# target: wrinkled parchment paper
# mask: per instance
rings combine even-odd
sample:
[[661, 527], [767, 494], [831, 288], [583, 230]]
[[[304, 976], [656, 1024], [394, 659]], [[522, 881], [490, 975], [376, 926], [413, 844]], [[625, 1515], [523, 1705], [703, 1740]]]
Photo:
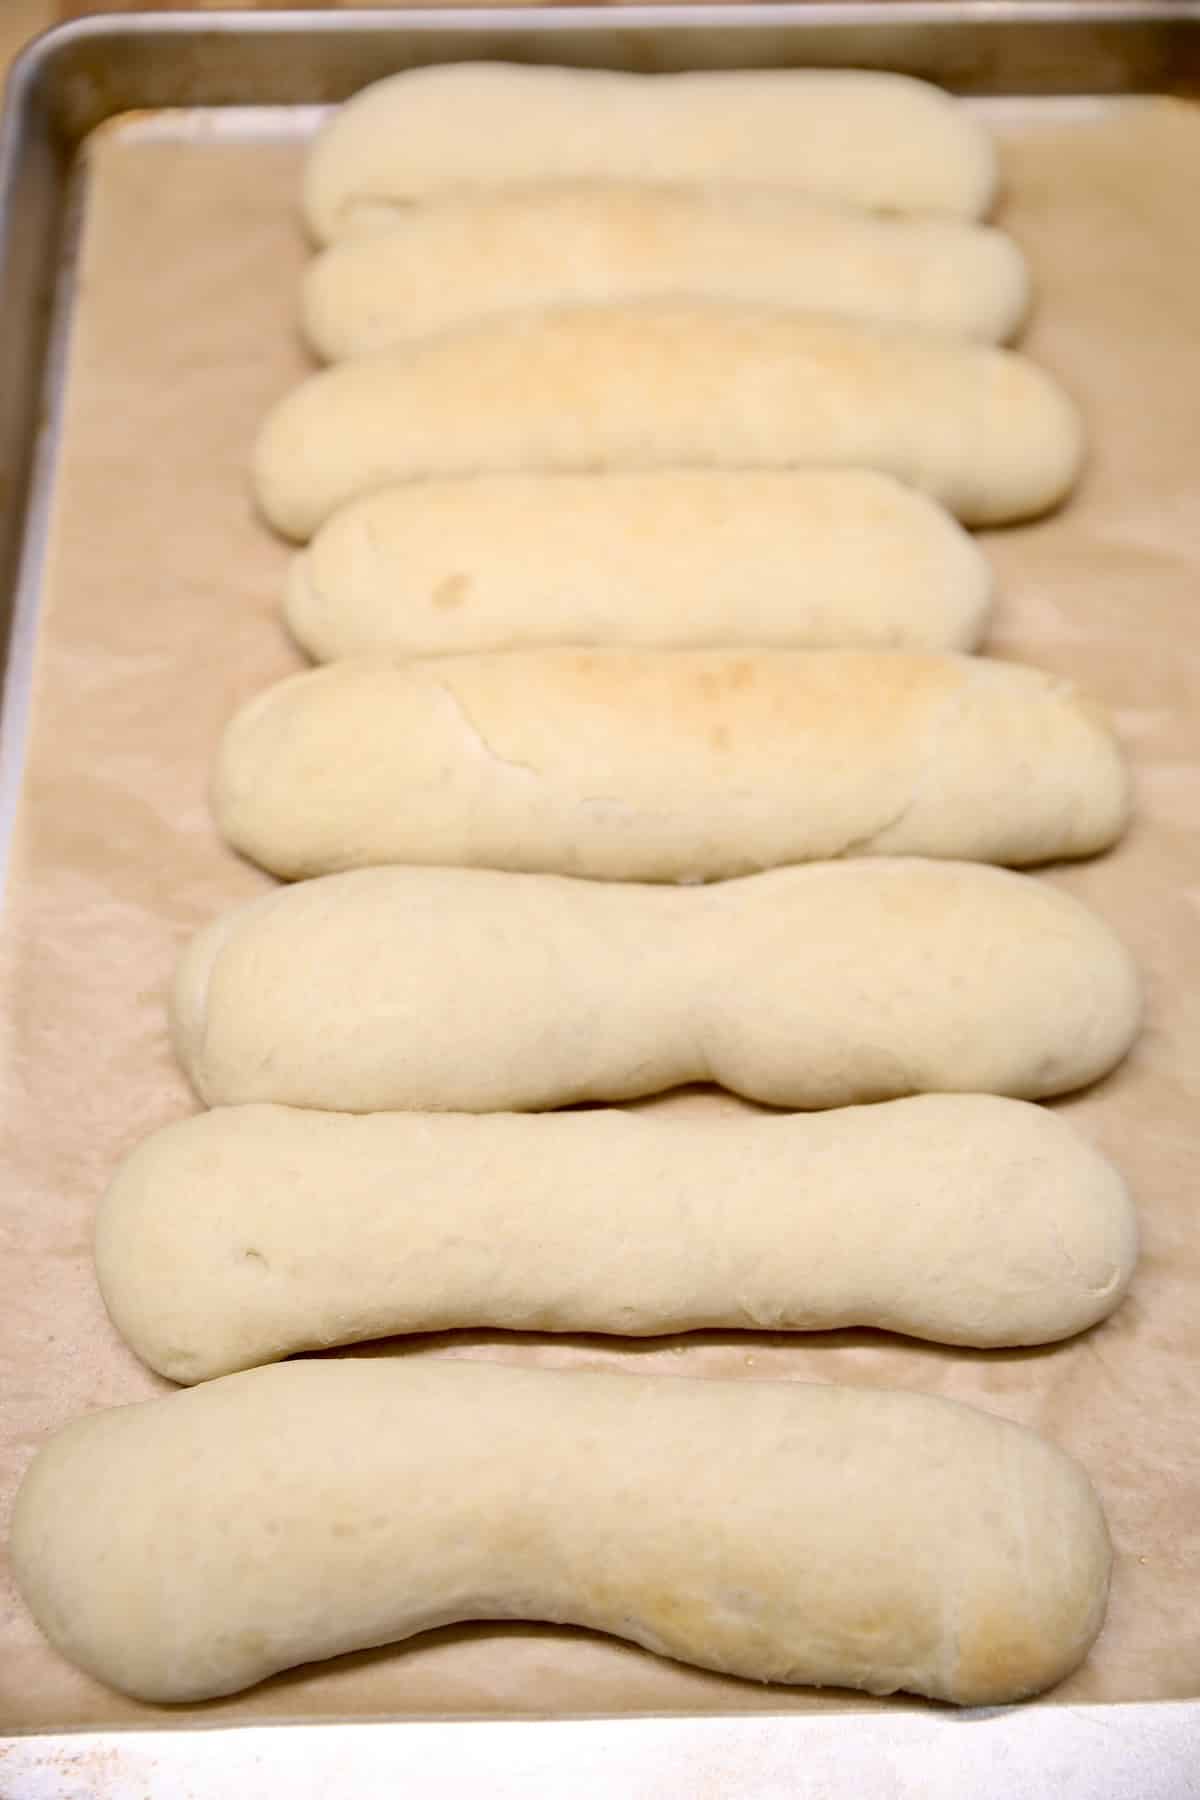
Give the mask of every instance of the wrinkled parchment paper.
[[[168, 1051], [163, 1000], [177, 948], [197, 925], [266, 884], [218, 843], [206, 810], [206, 775], [222, 724], [244, 698], [301, 663], [276, 617], [287, 552], [253, 517], [245, 485], [248, 447], [259, 416], [306, 367], [292, 323], [303, 244], [294, 214], [300, 145], [201, 136], [185, 142], [110, 127], [93, 146], [90, 200], [37, 666], [29, 761], [3, 925], [0, 1066], [3, 1089], [0, 1519], [35, 1445], [72, 1414], [165, 1392], [109, 1327], [91, 1275], [88, 1232], [97, 1196], [119, 1157], [144, 1134], [195, 1107]], [[628, 1344], [466, 1332], [389, 1351], [702, 1374], [891, 1384], [944, 1392], [1038, 1427], [1082, 1458], [1100, 1487], [1118, 1552], [1108, 1624], [1090, 1660], [1047, 1703], [1182, 1697], [1200, 1694], [1200, 1198], [1200, 836], [1200, 110], [1154, 101], [1102, 116], [1003, 126], [1008, 195], [1002, 215], [1033, 258], [1040, 308], [1027, 341], [1084, 402], [1094, 451], [1084, 486], [1060, 517], [990, 539], [1003, 590], [992, 648], [1078, 678], [1111, 706], [1137, 769], [1138, 823], [1114, 855], [1054, 875], [1122, 931], [1148, 976], [1150, 1013], [1143, 1039], [1119, 1074], [1064, 1109], [1125, 1167], [1140, 1205], [1145, 1245], [1134, 1290], [1115, 1317], [1077, 1342], [1038, 1351], [972, 1354], [852, 1330], [804, 1340], [723, 1333]], [[766, 1688], [677, 1666], [596, 1634], [526, 1625], [464, 1627], [278, 1678], [249, 1694], [198, 1708], [155, 1709], [115, 1696], [59, 1659], [7, 1585], [0, 1592], [0, 1729], [437, 1715], [770, 1710], [878, 1704], [860, 1697]]]

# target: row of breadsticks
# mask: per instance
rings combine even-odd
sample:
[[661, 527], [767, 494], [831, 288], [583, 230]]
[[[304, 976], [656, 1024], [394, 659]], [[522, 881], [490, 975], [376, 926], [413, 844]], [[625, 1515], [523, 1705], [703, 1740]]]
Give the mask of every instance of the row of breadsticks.
[[[1038, 1100], [1098, 1079], [1125, 1055], [1139, 1024], [1137, 973], [1109, 928], [1064, 892], [1006, 868], [1098, 853], [1119, 838], [1129, 812], [1126, 770], [1105, 720], [1064, 681], [974, 657], [991, 600], [987, 561], [961, 526], [1025, 517], [1062, 499], [1081, 459], [1077, 415], [1044, 372], [1002, 348], [1026, 308], [1026, 269], [1012, 241], [978, 222], [994, 190], [993, 150], [975, 118], [933, 88], [892, 76], [805, 73], [655, 77], [465, 65], [398, 75], [335, 114], [308, 160], [305, 210], [322, 250], [304, 280], [305, 329], [330, 366], [281, 402], [259, 438], [254, 479], [265, 516], [298, 539], [287, 621], [323, 667], [278, 685], [236, 717], [220, 750], [213, 805], [225, 837], [268, 870], [298, 881], [214, 921], [185, 952], [173, 996], [174, 1045], [208, 1111], [150, 1138], [118, 1172], [97, 1221], [96, 1269], [113, 1321], [147, 1363], [193, 1391], [76, 1422], [39, 1456], [21, 1493], [13, 1548], [22, 1589], [50, 1638], [103, 1680], [156, 1700], [224, 1694], [290, 1665], [463, 1618], [526, 1617], [591, 1624], [670, 1656], [742, 1675], [998, 1702], [1045, 1688], [1083, 1658], [1102, 1621], [1111, 1553], [1098, 1501], [1074, 1462], [1017, 1425], [930, 1396], [867, 1389], [568, 1373], [403, 1358], [276, 1363], [295, 1352], [459, 1326], [656, 1336], [702, 1326], [805, 1331], [858, 1323], [976, 1348], [1053, 1342], [1097, 1323], [1121, 1300], [1137, 1255], [1133, 1210], [1119, 1173]], [[741, 1095], [621, 1103], [698, 1081]]]

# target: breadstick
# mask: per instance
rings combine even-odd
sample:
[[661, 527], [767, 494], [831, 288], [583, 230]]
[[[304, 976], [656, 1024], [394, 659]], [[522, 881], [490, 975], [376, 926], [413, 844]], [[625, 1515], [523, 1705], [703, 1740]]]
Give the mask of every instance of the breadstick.
[[882, 859], [807, 865], [704, 888], [649, 887], [467, 870], [376, 868], [327, 877], [272, 892], [226, 914], [200, 933], [182, 959], [174, 993], [175, 1047], [198, 1092], [210, 1105], [259, 1101], [341, 1110], [532, 1111], [588, 1100], [621, 1100], [701, 1079], [778, 1106], [815, 1109], [931, 1091], [981, 1091], [1030, 1098], [1064, 1092], [1101, 1076], [1126, 1052], [1139, 1024], [1138, 984], [1130, 958], [1108, 928], [1066, 893], [1033, 878], [972, 864]]
[[781, 185], [871, 208], [979, 217], [992, 203], [996, 179], [994, 150], [986, 128], [966, 107], [932, 85], [896, 74], [852, 71], [706, 72], [645, 76], [607, 71], [476, 63], [410, 70], [371, 85], [335, 112], [311, 151], [305, 172], [304, 207], [309, 230], [318, 242], [389, 226], [413, 204], [467, 189], [541, 180], [721, 181]]
[[212, 789], [216, 823], [233, 846], [279, 876], [298, 878], [387, 862], [479, 867], [639, 881], [710, 880], [842, 855], [917, 855], [1021, 865], [1092, 854], [1114, 843], [1127, 822], [1128, 782], [1120, 752], [1103, 718], [1068, 684], [1034, 669], [962, 656], [860, 651], [740, 652], [545, 650], [414, 662], [400, 655], [335, 664], [289, 678], [254, 697], [226, 729]]
[[38, 1454], [17, 1497], [11, 1547], [19, 1588], [43, 1631], [68, 1658], [108, 1684], [148, 1701], [196, 1701], [240, 1690], [279, 1670], [459, 1621], [517, 1618], [580, 1624], [626, 1637], [658, 1654], [752, 1679], [912, 1691], [965, 1704], [1012, 1702], [1054, 1684], [1083, 1660], [1103, 1621], [1111, 1555], [1103, 1514], [1083, 1469], [1059, 1449], [1020, 1426], [958, 1403], [916, 1393], [802, 1384], [553, 1372], [456, 1361], [347, 1360], [288, 1364], [237, 1374], [168, 1397], [80, 1418]]
[[696, 301], [651, 301], [607, 306], [553, 308], [497, 317], [321, 371], [301, 383], [268, 414], [253, 456], [256, 494], [267, 520], [292, 538], [308, 538], [338, 506], [381, 487], [416, 478], [510, 472], [603, 473], [685, 467], [772, 468], [831, 465], [879, 469], [925, 491], [970, 525], [998, 524], [1043, 511], [1064, 497], [1078, 474], [1083, 440], [1077, 411], [1047, 374], [1017, 353], [922, 332], [767, 307]]
[[991, 567], [973, 539], [934, 501], [874, 471], [842, 470], [724, 472], [700, 470], [605, 476], [498, 475], [416, 482], [376, 492], [337, 511], [293, 562], [286, 599], [286, 623], [303, 648], [318, 662], [386, 648], [414, 655], [571, 645], [710, 648], [745, 645], [793, 648], [843, 646], [972, 650], [983, 636], [991, 601]]
[[706, 1327], [809, 1331], [868, 1325], [944, 1342], [989, 1347], [1050, 1342], [1089, 1327], [1119, 1304], [1137, 1257], [1134, 1213], [1120, 1175], [1053, 1113], [1019, 1100], [945, 1094], [812, 1115], [733, 1114], [712, 1105], [686, 1116], [606, 1110], [530, 1115], [339, 1114], [269, 1106], [223, 1107], [160, 1130], [127, 1158], [102, 1202], [96, 1225], [96, 1272], [112, 1321], [139, 1356], [161, 1374], [189, 1383], [336, 1344], [392, 1335], [487, 1326], [513, 1330], [658, 1335]]
[[681, 296], [765, 303], [920, 326], [990, 343], [1012, 337], [1029, 305], [1029, 273], [1016, 243], [995, 229], [949, 220], [886, 217], [827, 203], [782, 188], [550, 182], [467, 192], [403, 212], [386, 232], [336, 244], [309, 265], [302, 288], [304, 334], [318, 355], [333, 361], [390, 347], [485, 316], [523, 308]]

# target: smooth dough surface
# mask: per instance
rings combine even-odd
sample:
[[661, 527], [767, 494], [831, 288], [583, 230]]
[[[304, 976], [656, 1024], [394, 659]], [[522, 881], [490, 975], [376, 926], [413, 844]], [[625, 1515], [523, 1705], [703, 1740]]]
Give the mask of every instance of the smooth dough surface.
[[305, 380], [269, 412], [253, 452], [255, 489], [267, 521], [289, 536], [306, 540], [341, 504], [404, 479], [497, 472], [604, 473], [684, 466], [726, 468], [831, 465], [878, 469], [925, 491], [969, 525], [999, 524], [1041, 512], [1060, 501], [1076, 479], [1082, 456], [1082, 429], [1075, 407], [1045, 371], [1013, 351], [955, 341], [938, 334], [762, 306], [668, 300], [539, 310], [497, 317], [320, 371]]
[[112, 1321], [139, 1356], [162, 1374], [189, 1383], [336, 1344], [468, 1327], [649, 1336], [708, 1328], [816, 1331], [868, 1325], [944, 1342], [990, 1347], [1050, 1342], [1089, 1327], [1119, 1304], [1137, 1258], [1134, 1212], [1120, 1174], [1054, 1113], [1019, 1100], [943, 1094], [815, 1115], [734, 1113], [713, 1105], [686, 1114], [589, 1110], [540, 1116], [384, 1113], [361, 1116], [268, 1106], [222, 1107], [167, 1127], [141, 1144], [122, 1166], [102, 1202], [96, 1225], [96, 1274]]
[[414, 482], [373, 493], [338, 510], [292, 562], [285, 609], [288, 626], [303, 648], [318, 662], [386, 648], [415, 655], [573, 644], [710, 648], [744, 644], [796, 648], [847, 646], [971, 650], [982, 637], [991, 604], [992, 574], [985, 555], [950, 515], [925, 496], [871, 470], [680, 470], [627, 475], [495, 475]]
[[979, 216], [991, 206], [996, 184], [995, 149], [981, 120], [941, 89], [899, 74], [852, 71], [711, 71], [647, 76], [610, 71], [473, 63], [408, 70], [367, 87], [333, 114], [308, 155], [303, 194], [306, 223], [317, 242], [388, 226], [411, 204], [466, 188], [544, 180], [612, 178], [643, 182], [713, 180], [784, 185], [870, 208]]
[[484, 316], [530, 307], [689, 295], [778, 305], [916, 325], [988, 343], [1012, 337], [1027, 311], [1030, 277], [1014, 240], [992, 228], [947, 220], [888, 217], [825, 203], [779, 188], [552, 182], [472, 191], [403, 212], [386, 232], [336, 244], [308, 265], [302, 288], [302, 321], [309, 345], [329, 361], [376, 351]]
[[217, 826], [234, 847], [279, 876], [293, 879], [386, 863], [479, 867], [638, 881], [713, 880], [796, 862], [881, 854], [945, 857], [1021, 866], [1094, 853], [1114, 843], [1126, 824], [1129, 795], [1124, 762], [1104, 717], [1071, 684], [1035, 669], [971, 657], [885, 651], [535, 651], [414, 661], [400, 654], [338, 663], [291, 677], [252, 698], [225, 731], [212, 786]]
[[453, 1621], [516, 1618], [578, 1624], [622, 1635], [659, 1654], [757, 1680], [848, 1685], [884, 1694], [901, 1688], [965, 1704], [1011, 1702], [1056, 1683], [1083, 1660], [1103, 1621], [1112, 1551], [1099, 1501], [1079, 1464], [1025, 1428], [945, 1399], [897, 1390], [547, 1371], [411, 1358], [294, 1363], [237, 1374], [165, 1398], [86, 1416], [63, 1429], [37, 1456], [18, 1495], [10, 1547], [20, 1589], [43, 1631], [68, 1658], [115, 1687], [151, 1701], [193, 1701], [236, 1691], [288, 1666], [393, 1641]]
[[1139, 983], [1130, 957], [1107, 926], [1067, 894], [1037, 879], [979, 865], [894, 858], [805, 865], [708, 887], [653, 887], [457, 869], [374, 868], [321, 878], [269, 893], [220, 917], [195, 938], [181, 960], [172, 1001], [176, 1052], [208, 1104], [262, 1101], [358, 1112], [413, 1109], [475, 1112], [544, 1109], [586, 1100], [620, 1100], [702, 1080], [778, 1106], [815, 1109], [931, 1091], [982, 1091], [1032, 1099], [1077, 1088], [1107, 1072], [1129, 1048], [1140, 1019]]

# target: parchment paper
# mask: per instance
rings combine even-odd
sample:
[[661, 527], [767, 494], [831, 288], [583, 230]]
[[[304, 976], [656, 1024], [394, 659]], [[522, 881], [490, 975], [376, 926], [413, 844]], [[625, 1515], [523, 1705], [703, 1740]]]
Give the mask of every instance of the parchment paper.
[[[164, 996], [177, 948], [198, 924], [266, 883], [219, 844], [206, 811], [206, 774], [222, 724], [240, 701], [300, 663], [276, 616], [287, 552], [251, 515], [244, 470], [256, 421], [305, 366], [291, 323], [304, 248], [294, 215], [299, 145], [160, 140], [111, 128], [93, 145], [91, 193], [37, 669], [33, 729], [0, 960], [3, 1104], [0, 1518], [35, 1445], [70, 1415], [166, 1390], [115, 1338], [93, 1284], [88, 1240], [95, 1201], [120, 1155], [145, 1133], [195, 1107], [166, 1045]], [[1145, 1244], [1134, 1291], [1113, 1319], [1074, 1343], [1032, 1352], [970, 1354], [852, 1330], [804, 1340], [720, 1333], [634, 1344], [466, 1333], [412, 1344], [399, 1352], [706, 1374], [890, 1384], [944, 1392], [1038, 1427], [1084, 1460], [1102, 1492], [1118, 1554], [1108, 1624], [1088, 1664], [1047, 1703], [1182, 1697], [1200, 1693], [1200, 1337], [1198, 1179], [1200, 788], [1200, 111], [1154, 101], [1102, 118], [1006, 128], [1007, 222], [1031, 253], [1041, 302], [1028, 342], [1086, 406], [1094, 453], [1083, 489], [1058, 518], [991, 538], [1004, 590], [992, 648], [1077, 677], [1111, 706], [1137, 769], [1138, 823], [1114, 855], [1048, 876], [1087, 900], [1122, 932], [1145, 968], [1151, 1005], [1143, 1039], [1118, 1075], [1065, 1107], [1127, 1170], [1140, 1205]], [[864, 1698], [762, 1687], [683, 1668], [590, 1633], [515, 1625], [458, 1628], [281, 1678], [231, 1701], [167, 1711], [125, 1701], [73, 1670], [45, 1645], [9, 1585], [0, 1594], [0, 1729], [428, 1715], [770, 1710], [876, 1704]]]

